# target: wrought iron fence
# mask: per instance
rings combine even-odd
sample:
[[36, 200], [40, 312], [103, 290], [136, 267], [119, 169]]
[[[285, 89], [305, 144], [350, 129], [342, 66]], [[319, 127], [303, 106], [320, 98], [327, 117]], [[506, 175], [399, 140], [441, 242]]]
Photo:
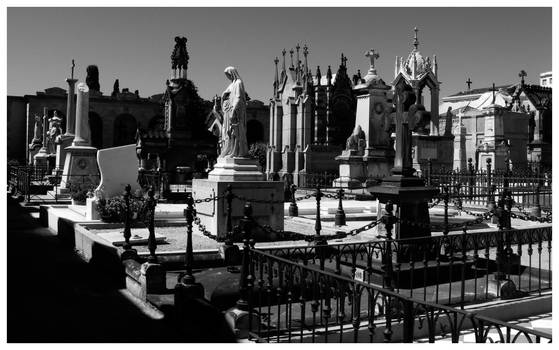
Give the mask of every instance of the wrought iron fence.
[[418, 337], [427, 338], [429, 342], [435, 342], [437, 334], [449, 336], [453, 342], [458, 342], [461, 329], [474, 329], [476, 342], [481, 343], [488, 341], [489, 330], [496, 327], [506, 327], [506, 333], [499, 338], [500, 342], [517, 342], [522, 335], [535, 343], [544, 340], [551, 341], [551, 335], [521, 327], [435, 303], [406, 296], [392, 290], [357, 280], [309, 265], [301, 264], [257, 249], [247, 247], [244, 248], [250, 251], [250, 262], [245, 281], [245, 292], [247, 303], [249, 336], [255, 341], [269, 342], [412, 342]]
[[434, 170], [428, 161], [426, 171], [420, 174], [425, 180], [428, 185], [439, 187], [442, 193], [443, 187], [449, 187], [454, 196], [462, 198], [464, 204], [478, 206], [487, 204], [493, 195], [509, 189], [513, 194], [513, 198], [516, 203], [526, 207], [536, 206], [547, 209], [552, 207], [552, 179], [551, 172], [532, 171], [531, 169], [521, 169], [496, 171], [489, 160], [485, 169], [474, 169], [470, 158], [468, 168], [462, 171], [442, 168]]

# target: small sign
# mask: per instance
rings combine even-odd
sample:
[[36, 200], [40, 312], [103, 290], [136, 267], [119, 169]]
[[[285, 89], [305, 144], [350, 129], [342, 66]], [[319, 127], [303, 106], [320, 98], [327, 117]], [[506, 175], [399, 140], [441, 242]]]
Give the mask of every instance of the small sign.
[[365, 274], [363, 269], [359, 268], [356, 268], [354, 279], [361, 282], [364, 282], [364, 278]]

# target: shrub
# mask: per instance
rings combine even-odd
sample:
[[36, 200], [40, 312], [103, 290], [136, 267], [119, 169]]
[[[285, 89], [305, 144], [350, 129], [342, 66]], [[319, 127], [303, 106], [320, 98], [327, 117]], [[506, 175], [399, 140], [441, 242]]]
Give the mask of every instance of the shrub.
[[94, 188], [93, 184], [71, 183], [69, 187], [70, 193], [71, 198], [75, 201], [78, 202], [85, 202], [88, 197], [92, 197], [93, 196], [92, 192]]
[[[126, 203], [123, 196], [117, 196], [107, 199], [102, 198], [97, 201], [96, 208], [102, 221], [109, 223], [124, 223], [126, 215]], [[146, 221], [146, 206], [144, 197], [131, 195], [130, 200], [130, 222], [133, 223]]]

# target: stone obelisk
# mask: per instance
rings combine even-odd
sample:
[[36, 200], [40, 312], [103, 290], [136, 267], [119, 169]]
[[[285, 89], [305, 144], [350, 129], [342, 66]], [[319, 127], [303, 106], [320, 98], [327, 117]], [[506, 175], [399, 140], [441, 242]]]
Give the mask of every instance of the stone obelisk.
[[61, 188], [69, 188], [72, 183], [82, 184], [81, 186], [96, 188], [99, 182], [99, 172], [96, 159], [97, 151], [95, 147], [90, 146], [90, 133], [88, 120], [89, 108], [89, 90], [88, 85], [82, 82], [77, 85], [76, 121], [73, 141], [71, 145], [65, 149], [67, 153], [65, 158], [64, 167], [61, 184]]

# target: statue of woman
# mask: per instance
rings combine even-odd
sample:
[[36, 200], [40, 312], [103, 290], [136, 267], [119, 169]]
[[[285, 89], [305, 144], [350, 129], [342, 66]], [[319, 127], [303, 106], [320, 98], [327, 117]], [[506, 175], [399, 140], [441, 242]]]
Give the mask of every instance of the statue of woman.
[[224, 72], [226, 76], [231, 82], [222, 95], [221, 102], [221, 108], [223, 113], [222, 138], [222, 145], [220, 157], [226, 158], [241, 157], [248, 157], [248, 148], [246, 136], [246, 94], [243, 83], [239, 74], [234, 67], [227, 67]]

